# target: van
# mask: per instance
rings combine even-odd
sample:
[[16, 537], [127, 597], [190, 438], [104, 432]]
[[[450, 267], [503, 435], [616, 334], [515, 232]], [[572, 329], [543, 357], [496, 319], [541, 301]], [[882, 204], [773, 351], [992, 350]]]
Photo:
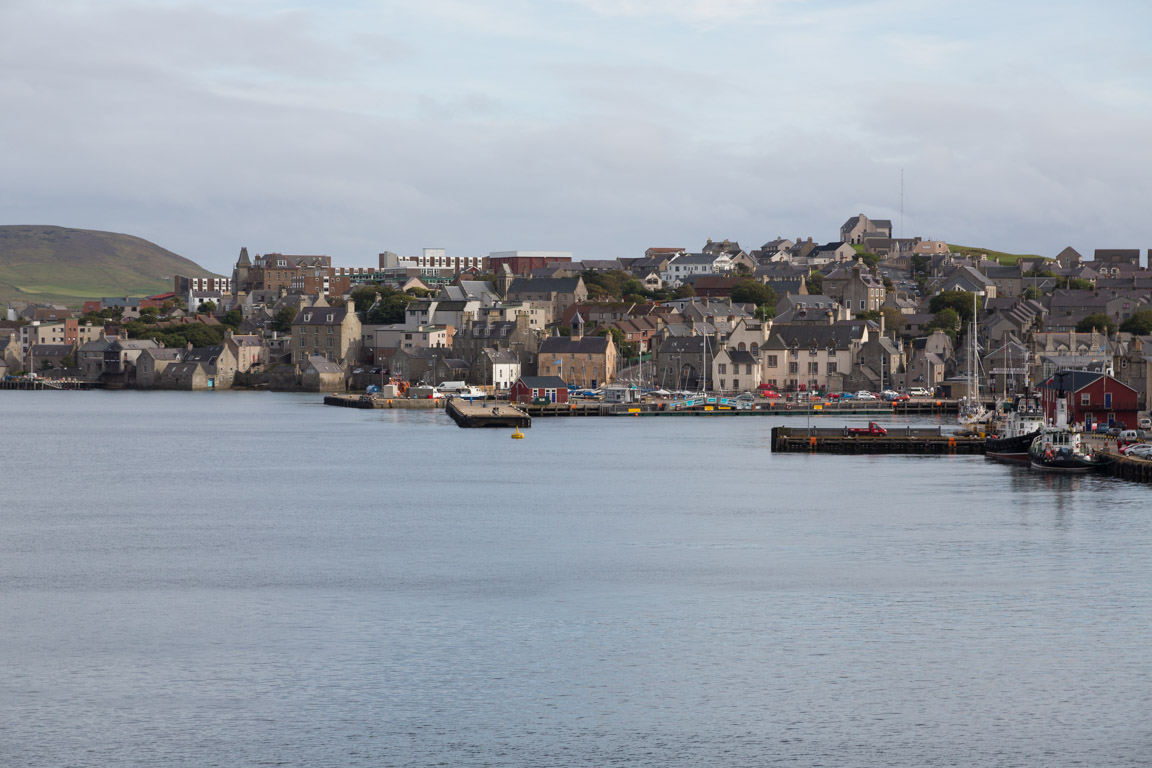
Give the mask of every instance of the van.
[[1139, 421], [1139, 428], [1142, 430], [1152, 430], [1152, 418], [1141, 418]]
[[1136, 430], [1125, 429], [1125, 430], [1120, 431], [1117, 437], [1117, 446], [1121, 447], [1141, 441], [1141, 433]]

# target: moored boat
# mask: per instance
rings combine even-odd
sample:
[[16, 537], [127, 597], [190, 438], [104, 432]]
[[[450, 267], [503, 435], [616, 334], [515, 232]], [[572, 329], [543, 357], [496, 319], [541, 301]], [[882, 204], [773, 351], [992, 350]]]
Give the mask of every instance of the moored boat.
[[991, 432], [985, 441], [985, 453], [986, 457], [1003, 461], [1029, 462], [1029, 449], [1033, 441], [1040, 436], [1044, 426], [1043, 414], [1037, 403], [1030, 398], [1018, 397], [1014, 407], [995, 420], [990, 428]]
[[1066, 401], [1061, 397], [1057, 402], [1057, 413], [1054, 425], [1046, 425], [1041, 431], [1040, 435], [1034, 439], [1029, 449], [1029, 459], [1032, 466], [1039, 469], [1064, 472], [1086, 472], [1102, 469], [1115, 459], [1106, 453], [1089, 448], [1084, 441], [1082, 432], [1067, 423]]

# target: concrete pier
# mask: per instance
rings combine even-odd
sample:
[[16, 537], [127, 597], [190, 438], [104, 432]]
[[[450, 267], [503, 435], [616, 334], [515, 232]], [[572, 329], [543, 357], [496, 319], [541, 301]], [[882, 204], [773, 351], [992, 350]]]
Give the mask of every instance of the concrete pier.
[[516, 407], [506, 404], [472, 404], [456, 398], [450, 398], [445, 410], [461, 428], [527, 428], [531, 426], [531, 419], [528, 414]]

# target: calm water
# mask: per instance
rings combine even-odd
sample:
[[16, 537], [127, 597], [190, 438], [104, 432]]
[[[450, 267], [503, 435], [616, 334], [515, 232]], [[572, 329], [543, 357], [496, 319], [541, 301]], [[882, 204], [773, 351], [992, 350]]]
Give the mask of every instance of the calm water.
[[444, 415], [326, 408], [314, 396], [259, 393], [0, 393], [0, 766], [971, 766], [1152, 765], [1152, 488], [1095, 477], [1054, 477], [973, 457], [845, 457], [771, 454], [771, 418], [538, 420], [522, 442], [501, 431], [459, 430]]

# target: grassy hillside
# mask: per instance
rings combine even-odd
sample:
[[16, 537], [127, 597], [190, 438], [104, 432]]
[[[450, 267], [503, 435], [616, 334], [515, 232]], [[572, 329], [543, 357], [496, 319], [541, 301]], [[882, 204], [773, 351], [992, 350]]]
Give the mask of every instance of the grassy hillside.
[[19, 300], [53, 302], [79, 306], [84, 300], [110, 296], [143, 296], [172, 290], [172, 278], [178, 274], [190, 276], [212, 276], [210, 272], [193, 262], [143, 239], [124, 234], [51, 226], [9, 225], [0, 227], [0, 301]]
[[956, 253], [975, 256], [984, 255], [988, 258], [996, 261], [1005, 266], [1011, 266], [1016, 264], [1019, 259], [1039, 259], [1046, 260], [1048, 258], [1032, 254], [1012, 254], [990, 250], [983, 248], [972, 247], [949, 244], [949, 249], [952, 253]]

